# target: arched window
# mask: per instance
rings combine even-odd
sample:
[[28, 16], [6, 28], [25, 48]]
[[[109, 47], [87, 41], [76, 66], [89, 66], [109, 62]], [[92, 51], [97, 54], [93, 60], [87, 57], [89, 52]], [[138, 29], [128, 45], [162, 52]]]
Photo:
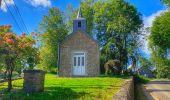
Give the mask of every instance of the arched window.
[[81, 28], [81, 22], [78, 22], [78, 28]]

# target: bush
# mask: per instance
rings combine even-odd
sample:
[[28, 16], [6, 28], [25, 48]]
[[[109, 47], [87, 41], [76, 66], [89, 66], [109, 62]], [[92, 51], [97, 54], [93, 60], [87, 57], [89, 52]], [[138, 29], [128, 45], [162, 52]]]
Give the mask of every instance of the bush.
[[58, 68], [51, 68], [46, 72], [53, 74], [57, 74], [58, 70]]
[[19, 73], [15, 71], [14, 73], [13, 71], [13, 76], [11, 77], [15, 78], [19, 77]]
[[[19, 75], [18, 72], [14, 71], [12, 77], [12, 78], [16, 78], [20, 76]], [[2, 71], [0, 74], [0, 79], [4, 79], [4, 73]]]
[[0, 79], [4, 78], [3, 77], [3, 74], [1, 72], [0, 74]]
[[135, 81], [135, 83], [147, 84], [151, 79], [148, 78], [144, 76], [140, 75], [134, 75]]
[[157, 68], [157, 75], [156, 73], [157, 78], [166, 78], [170, 79], [170, 66], [166, 66], [165, 64], [165, 66], [161, 66]]

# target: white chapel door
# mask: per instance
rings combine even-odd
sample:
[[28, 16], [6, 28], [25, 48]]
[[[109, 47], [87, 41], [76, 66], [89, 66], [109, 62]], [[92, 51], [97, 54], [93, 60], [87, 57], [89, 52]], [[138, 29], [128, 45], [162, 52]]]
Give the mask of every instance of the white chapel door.
[[73, 75], [76, 75], [81, 76], [85, 75], [85, 54], [83, 53], [74, 53], [73, 64]]

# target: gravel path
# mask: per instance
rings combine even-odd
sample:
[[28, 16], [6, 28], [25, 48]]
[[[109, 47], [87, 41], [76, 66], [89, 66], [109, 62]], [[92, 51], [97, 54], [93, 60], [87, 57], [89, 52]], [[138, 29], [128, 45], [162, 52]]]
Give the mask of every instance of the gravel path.
[[154, 80], [152, 81], [145, 86], [147, 92], [154, 98], [156, 98], [156, 100], [170, 100], [170, 80]]

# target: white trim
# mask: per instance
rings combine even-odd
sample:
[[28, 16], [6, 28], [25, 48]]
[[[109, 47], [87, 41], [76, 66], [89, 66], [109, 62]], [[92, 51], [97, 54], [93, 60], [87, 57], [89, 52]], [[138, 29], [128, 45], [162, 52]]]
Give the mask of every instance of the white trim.
[[[71, 58], [72, 60], [72, 75], [75, 76], [85, 76], [86, 74], [86, 53], [81, 51], [77, 52], [79, 51], [75, 52], [74, 51]], [[80, 74], [81, 72], [78, 74], [77, 75], [74, 73], [77, 73], [73, 71], [75, 71], [74, 66], [75, 68], [74, 63], [74, 57], [80, 57], [78, 56], [83, 57], [84, 57], [84, 67], [83, 65], [81, 71], [84, 70], [82, 73], [84, 74]], [[78, 62], [76, 62], [79, 67], [82, 65], [82, 61], [80, 60], [80, 65], [78, 65]], [[83, 54], [81, 55], [75, 55], [77, 54]], [[79, 58], [81, 59], [83, 58]], [[78, 61], [77, 59], [76, 61]]]

